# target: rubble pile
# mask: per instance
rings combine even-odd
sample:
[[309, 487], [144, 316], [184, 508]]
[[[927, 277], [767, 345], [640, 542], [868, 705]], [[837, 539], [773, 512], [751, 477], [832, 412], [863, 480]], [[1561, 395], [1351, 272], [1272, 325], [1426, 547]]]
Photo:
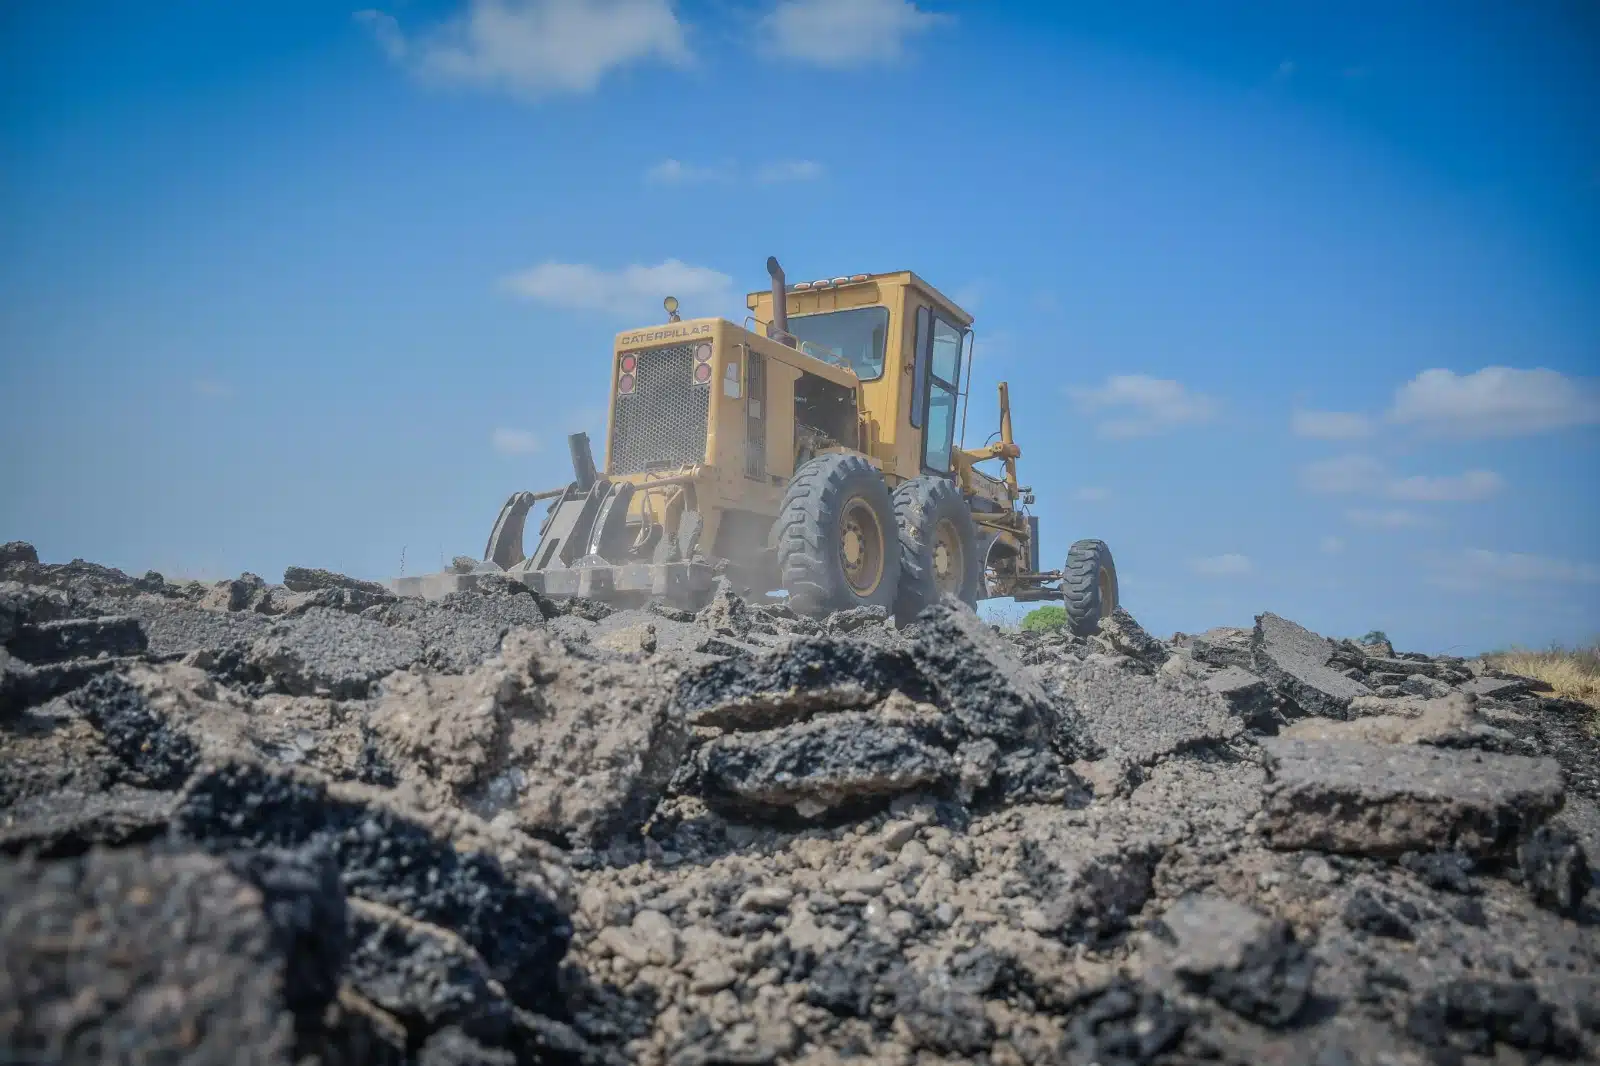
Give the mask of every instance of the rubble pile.
[[0, 1043], [7, 1061], [359, 1064], [920, 1064], [1131, 1066], [1166, 1063], [1401, 1064], [1595, 1061], [1600, 1041], [1600, 928], [1589, 858], [1600, 844], [1600, 760], [1588, 710], [1474, 659], [1436, 657], [1321, 637], [1269, 612], [1247, 627], [1158, 640], [1121, 609], [1089, 639], [1058, 632], [1003, 634], [957, 603], [936, 604], [907, 627], [869, 609], [814, 620], [720, 589], [703, 611], [550, 601], [506, 580], [426, 603], [320, 569], [197, 585], [82, 563], [43, 565], [27, 544], [0, 547]]

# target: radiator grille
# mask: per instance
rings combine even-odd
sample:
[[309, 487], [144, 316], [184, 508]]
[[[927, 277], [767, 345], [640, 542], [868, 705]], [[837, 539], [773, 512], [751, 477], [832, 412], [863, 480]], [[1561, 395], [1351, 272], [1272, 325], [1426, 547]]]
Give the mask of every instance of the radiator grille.
[[679, 467], [704, 461], [707, 439], [710, 386], [693, 383], [694, 345], [683, 345], [637, 351], [636, 389], [630, 394], [616, 396], [610, 452], [610, 474], [627, 475]]

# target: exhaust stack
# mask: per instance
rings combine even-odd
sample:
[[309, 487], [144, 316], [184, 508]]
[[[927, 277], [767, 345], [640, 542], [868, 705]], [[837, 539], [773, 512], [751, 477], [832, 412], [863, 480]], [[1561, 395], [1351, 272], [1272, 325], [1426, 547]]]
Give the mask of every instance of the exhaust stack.
[[786, 285], [784, 272], [775, 257], [769, 257], [766, 265], [772, 284], [773, 309], [771, 327], [779, 334], [778, 338], [793, 348], [794, 344], [787, 330]]

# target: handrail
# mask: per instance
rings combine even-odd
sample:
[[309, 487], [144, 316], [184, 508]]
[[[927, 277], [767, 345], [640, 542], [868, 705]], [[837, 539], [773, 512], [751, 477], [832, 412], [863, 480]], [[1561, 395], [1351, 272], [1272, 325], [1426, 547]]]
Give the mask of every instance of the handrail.
[[960, 436], [960, 447], [965, 451], [965, 435], [970, 395], [973, 363], [975, 356], [975, 331], [969, 326], [966, 331], [967, 345], [965, 376], [962, 380], [963, 390], [961, 394], [962, 404], [962, 412]]

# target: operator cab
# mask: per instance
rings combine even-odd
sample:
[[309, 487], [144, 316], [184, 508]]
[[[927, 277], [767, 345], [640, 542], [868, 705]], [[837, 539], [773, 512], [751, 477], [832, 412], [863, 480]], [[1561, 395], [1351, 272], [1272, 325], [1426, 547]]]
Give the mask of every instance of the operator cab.
[[[972, 317], [912, 272], [862, 274], [787, 285], [775, 262], [768, 263], [774, 290], [750, 293], [746, 301], [761, 332], [788, 343], [806, 357], [851, 370], [859, 381], [861, 414], [876, 427], [872, 444], [864, 440], [861, 447], [878, 457], [897, 478], [924, 474], [955, 476], [959, 429], [958, 402], [964, 388]], [[909, 389], [901, 384], [909, 376]]]

